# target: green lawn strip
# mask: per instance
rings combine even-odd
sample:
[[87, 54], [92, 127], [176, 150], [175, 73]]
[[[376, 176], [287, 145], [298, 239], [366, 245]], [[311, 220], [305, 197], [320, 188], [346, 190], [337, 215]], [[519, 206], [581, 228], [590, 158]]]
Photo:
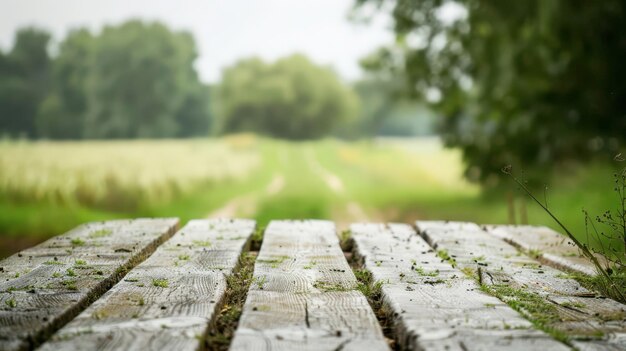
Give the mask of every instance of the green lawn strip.
[[53, 236], [64, 233], [82, 223], [94, 221], [99, 221], [133, 217], [133, 215], [88, 209], [78, 205], [56, 204], [45, 201], [37, 203], [10, 203], [4, 198], [0, 198], [0, 259], [22, 249], [33, 246]]
[[47, 237], [61, 233], [73, 228], [76, 224], [91, 221], [96, 221], [120, 218], [126, 217], [122, 214], [106, 211], [94, 210], [75, 204], [64, 204], [52, 203], [47, 201], [23, 203], [19, 202], [12, 202], [5, 198], [0, 198], [0, 235], [5, 236], [19, 236], [28, 235], [38, 237]]
[[280, 164], [279, 171], [285, 178], [284, 188], [276, 195], [260, 198], [255, 218], [261, 227], [265, 225], [272, 219], [330, 219], [332, 205], [336, 204], [338, 197], [328, 187], [317, 173], [312, 170], [307, 154], [310, 143], [284, 143], [277, 146], [284, 152], [283, 156], [286, 161]]
[[380, 213], [391, 220], [399, 220], [414, 215], [403, 209], [414, 210], [418, 206], [428, 207], [432, 200], [439, 200], [447, 203], [454, 203], [458, 200], [469, 197], [475, 202], [476, 191], [471, 188], [463, 190], [449, 188], [433, 182], [429, 175], [425, 174], [421, 171], [421, 166], [415, 165], [417, 157], [406, 155], [402, 151], [384, 146], [378, 146], [366, 143], [351, 144], [328, 141], [316, 148], [318, 158], [324, 167], [328, 169], [342, 179], [346, 189], [348, 197], [355, 200], [365, 208]]
[[[474, 187], [464, 187], [459, 183], [450, 188], [433, 180], [431, 174], [423, 172], [421, 166], [415, 164], [424, 155], [406, 152], [387, 146], [379, 146], [374, 143], [345, 143], [333, 141], [325, 141], [316, 148], [319, 162], [343, 180], [348, 194], [364, 207], [381, 213], [386, 220], [408, 222], [418, 219], [455, 220], [482, 223], [508, 223], [507, 195], [511, 192], [516, 196], [518, 212], [524, 195], [516, 191], [516, 187], [505, 180], [499, 187], [479, 191]], [[613, 207], [615, 200], [610, 181], [615, 168], [605, 163], [596, 162], [586, 166], [572, 166], [558, 170], [554, 176], [544, 182], [549, 185], [546, 194], [549, 205], [574, 232], [578, 238], [586, 238], [584, 219], [581, 210], [588, 209], [593, 216]], [[547, 226], [559, 230], [551, 219], [538, 207], [526, 200], [529, 224]], [[353, 154], [353, 159], [344, 157], [346, 153]], [[444, 156], [446, 151], [433, 151]]]

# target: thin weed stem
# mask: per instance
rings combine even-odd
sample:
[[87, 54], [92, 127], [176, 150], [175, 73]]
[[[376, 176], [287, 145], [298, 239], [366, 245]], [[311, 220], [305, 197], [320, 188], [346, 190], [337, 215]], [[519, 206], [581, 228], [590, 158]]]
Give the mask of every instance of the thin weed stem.
[[[598, 272], [605, 280], [606, 286], [607, 294], [614, 296], [620, 301], [625, 302], [626, 298], [621, 290], [613, 280], [611, 275], [612, 271], [610, 267], [604, 268], [592, 251], [588, 245], [583, 243], [576, 238], [573, 234], [548, 207], [547, 199], [545, 193], [545, 187], [544, 192], [545, 203], [542, 203], [525, 184], [512, 173], [510, 165], [502, 169], [502, 172], [511, 177], [523, 191], [549, 215], [574, 243], [581, 251], [585, 257], [591, 261]], [[586, 215], [586, 224], [590, 223], [598, 238], [598, 241], [601, 241], [596, 228], [592, 221], [588, 219], [588, 215]], [[608, 256], [602, 243], [600, 243], [604, 256]], [[624, 238], [626, 241], [626, 223], [624, 223]], [[626, 213], [622, 212], [620, 217], [624, 219]], [[605, 214], [605, 217], [610, 220], [610, 215]], [[625, 201], [622, 197], [622, 204]], [[626, 181], [622, 183], [626, 186]], [[626, 178], [622, 176], [623, 180]]]

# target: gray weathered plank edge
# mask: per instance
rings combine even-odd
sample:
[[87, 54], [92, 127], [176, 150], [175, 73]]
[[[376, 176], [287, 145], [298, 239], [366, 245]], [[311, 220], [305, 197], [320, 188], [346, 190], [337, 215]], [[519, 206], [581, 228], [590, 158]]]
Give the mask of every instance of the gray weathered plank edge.
[[[113, 286], [130, 269], [150, 255], [157, 247], [174, 233], [178, 225], [178, 219], [174, 218], [155, 219], [119, 220], [84, 224], [62, 235], [52, 238], [41, 244], [23, 251], [1, 261], [0, 284], [0, 349], [5, 350], [31, 349], [47, 339], [53, 332], [63, 326]], [[14, 307], [10, 307], [10, 300], [14, 301]]]
[[272, 221], [266, 229], [261, 250], [255, 264], [254, 277], [232, 345], [230, 350], [388, 350], [387, 345], [377, 320], [364, 295], [355, 289], [357, 281], [340, 248], [334, 224], [327, 221]]
[[199, 348], [209, 325], [217, 316], [226, 291], [228, 275], [232, 274], [238, 263], [240, 255], [246, 250], [256, 222], [249, 220], [212, 219], [191, 221], [158, 249], [145, 261], [129, 272], [127, 276], [42, 346], [41, 351], [76, 350], [195, 350]]
[[355, 257], [372, 275], [373, 282], [382, 282], [383, 301], [390, 316], [394, 321], [397, 341], [401, 349], [437, 351], [450, 350], [477, 350], [484, 349], [513, 350], [547, 349], [552, 350], [569, 350], [567, 346], [551, 338], [546, 334], [533, 328], [532, 324], [498, 299], [480, 291], [476, 282], [468, 278], [460, 271], [438, 257], [434, 251], [410, 226], [402, 224], [353, 224], [351, 228]]
[[[489, 233], [501, 239], [518, 248], [526, 253], [533, 252], [537, 255], [538, 260], [545, 264], [561, 270], [580, 273], [588, 275], [594, 275], [597, 273], [593, 264], [579, 252], [574, 243], [567, 237], [549, 228], [541, 226], [522, 226], [500, 225], [486, 225], [482, 227]], [[598, 254], [597, 258], [601, 263], [605, 260]]]
[[417, 221], [416, 225], [421, 236], [434, 248], [447, 250], [449, 255], [455, 258], [461, 268], [480, 270], [483, 284], [490, 285], [504, 285], [534, 293], [556, 308], [560, 320], [549, 325], [571, 336], [571, 344], [580, 349], [596, 349], [615, 350], [626, 349], [626, 306], [610, 299], [604, 298], [584, 288], [576, 281], [563, 274], [558, 270], [541, 264], [519, 251], [515, 247], [488, 233], [474, 223], [431, 221]]

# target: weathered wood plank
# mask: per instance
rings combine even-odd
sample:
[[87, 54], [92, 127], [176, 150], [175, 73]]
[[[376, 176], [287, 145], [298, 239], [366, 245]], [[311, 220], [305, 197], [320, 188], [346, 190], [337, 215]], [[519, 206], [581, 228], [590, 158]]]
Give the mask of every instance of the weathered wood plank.
[[241, 319], [230, 350], [384, 350], [388, 349], [375, 315], [362, 293], [355, 289], [357, 281], [340, 248], [334, 225], [326, 221], [272, 221], [265, 232], [263, 243], [255, 265], [254, 275], [255, 281], [250, 288]]
[[226, 289], [226, 276], [232, 273], [255, 228], [254, 220], [192, 220], [145, 261], [129, 272], [127, 276], [42, 346], [41, 350], [197, 350], [210, 323], [216, 315]]
[[49, 334], [69, 321], [118, 281], [126, 271], [144, 259], [175, 232], [179, 219], [138, 219], [136, 220], [122, 220], [85, 224], [65, 234], [51, 239], [35, 247], [23, 251], [0, 262], [0, 350], [14, 350], [31, 348], [46, 339]]
[[351, 229], [356, 257], [371, 274], [374, 281], [382, 282], [382, 296], [390, 314], [394, 314], [397, 340], [402, 349], [413, 350], [533, 350], [539, 349], [568, 350], [567, 346], [551, 338], [546, 334], [533, 328], [532, 324], [500, 300], [480, 291], [478, 284], [435, 254], [432, 249], [410, 226], [402, 224], [353, 224]]
[[[493, 225], [483, 226], [489, 233], [503, 240], [536, 258], [543, 263], [558, 269], [590, 275], [595, 275], [596, 273], [594, 266], [589, 259], [585, 258], [570, 239], [562, 235], [547, 227], [530, 226]], [[597, 258], [600, 262], [604, 262], [604, 258], [597, 254]]]
[[421, 235], [437, 250], [446, 250], [449, 255], [454, 258], [461, 268], [480, 270], [483, 284], [495, 286], [505, 286], [536, 294], [544, 299], [548, 305], [553, 306], [559, 318], [550, 323], [551, 327], [570, 335], [572, 344], [580, 349], [588, 349], [621, 350], [626, 349], [626, 306], [610, 299], [600, 297], [583, 287], [577, 282], [551, 267], [542, 265], [519, 251], [509, 244], [487, 233], [476, 225], [471, 223], [427, 222], [417, 221], [417, 228]]

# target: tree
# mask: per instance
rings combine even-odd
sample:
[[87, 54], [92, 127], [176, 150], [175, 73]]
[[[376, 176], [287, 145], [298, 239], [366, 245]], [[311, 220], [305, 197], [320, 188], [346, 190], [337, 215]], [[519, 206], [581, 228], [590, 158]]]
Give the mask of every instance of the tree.
[[179, 122], [192, 121], [197, 124], [199, 119], [209, 119], [208, 110], [202, 100], [206, 98], [201, 95], [201, 89], [193, 65], [197, 54], [194, 41], [191, 35], [185, 32], [173, 32], [160, 23], [145, 23], [138, 21], [130, 21], [118, 26], [107, 26], [97, 39], [89, 84], [88, 109], [85, 122], [85, 136], [91, 138], [158, 138], [189, 134], [187, 127], [181, 126]]
[[58, 46], [58, 55], [51, 60], [46, 49], [51, 35], [38, 29], [28, 28], [18, 31], [14, 47], [8, 54], [0, 53], [0, 134], [58, 139], [183, 137], [207, 135], [210, 127], [209, 96], [208, 88], [202, 85], [193, 66], [197, 55], [194, 40], [187, 32], [173, 32], [160, 23], [146, 23], [138, 21], [130, 21], [120, 25], [105, 27], [100, 35], [93, 35], [86, 29], [73, 30]]
[[93, 66], [94, 53], [96, 38], [86, 29], [71, 31], [60, 45], [58, 56], [54, 58], [53, 63], [51, 85], [51, 91], [40, 107], [37, 122], [38, 135], [43, 137], [59, 139], [78, 139], [83, 138], [88, 104], [89, 75]]
[[188, 137], [207, 136], [211, 128], [211, 119], [208, 117], [210, 109], [209, 104], [209, 95], [210, 97], [209, 87], [202, 85], [199, 83], [193, 85], [185, 95], [185, 99], [176, 113], [175, 118], [179, 126], [178, 136], [183, 138]]
[[315, 65], [302, 55], [294, 55], [279, 60], [273, 63], [268, 63], [256, 58], [243, 60], [225, 70], [218, 91], [220, 102], [220, 119], [222, 132], [253, 131], [280, 138], [297, 139], [317, 138], [327, 134], [339, 124], [354, 117], [356, 112], [357, 100], [353, 92], [339, 81], [334, 72], [327, 68]]
[[592, 1], [568, 1], [534, 0], [511, 2], [496, 0], [400, 0], [392, 3], [384, 0], [357, 0], [357, 7], [373, 5], [390, 9], [395, 23], [396, 42], [372, 55], [367, 63], [370, 69], [386, 71], [407, 78], [406, 90], [415, 97], [430, 102], [442, 116], [442, 134], [448, 145], [460, 147], [468, 164], [467, 174], [473, 179], [488, 180], [504, 165], [509, 163], [547, 168], [562, 160], [585, 160], [601, 152], [615, 153], [626, 138], [626, 70], [623, 64], [626, 60], [626, 3], [620, 0]]
[[35, 128], [35, 123], [38, 107], [47, 94], [49, 83], [50, 58], [48, 52], [48, 46], [51, 36], [45, 31], [30, 27], [19, 30], [16, 34], [14, 46], [9, 53], [5, 54], [0, 53], [0, 132], [13, 136], [21, 136], [34, 137], [36, 133]]

